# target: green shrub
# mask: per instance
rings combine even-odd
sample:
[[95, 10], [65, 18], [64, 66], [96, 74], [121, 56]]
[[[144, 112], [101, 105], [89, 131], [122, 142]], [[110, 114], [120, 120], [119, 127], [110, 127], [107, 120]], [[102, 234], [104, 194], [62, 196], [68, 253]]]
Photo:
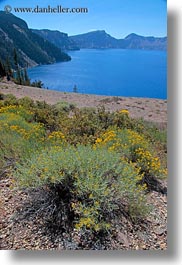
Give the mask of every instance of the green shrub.
[[55, 146], [51, 148], [45, 149], [41, 152], [33, 155], [33, 157], [25, 162], [17, 164], [17, 168], [15, 174], [20, 185], [24, 187], [40, 187], [45, 186], [50, 187], [54, 186], [61, 194], [66, 190], [69, 195], [70, 199], [69, 203], [66, 207], [70, 207], [74, 214], [74, 222], [76, 229], [89, 229], [97, 231], [104, 229], [109, 229], [115, 211], [121, 209], [121, 206], [125, 205], [125, 210], [128, 211], [133, 218], [137, 218], [143, 216], [147, 213], [148, 208], [145, 203], [145, 185], [135, 185], [137, 181], [141, 180], [141, 176], [133, 164], [129, 163], [117, 153], [110, 152], [104, 148], [95, 149], [90, 146], [83, 146], [79, 145], [76, 148], [72, 146], [62, 147]]
[[73, 104], [67, 102], [62, 101], [58, 102], [55, 106], [55, 107], [58, 111], [62, 111], [69, 112], [75, 109], [77, 107], [75, 106], [77, 105]]
[[95, 148], [101, 147], [99, 146], [104, 146], [108, 148], [108, 150], [118, 152], [130, 162], [134, 164], [140, 171], [145, 176], [155, 176], [159, 178], [166, 176], [167, 173], [165, 168], [162, 167], [160, 160], [155, 151], [150, 141], [142, 134], [130, 129], [110, 129], [103, 133], [96, 141]]
[[0, 102], [0, 168], [5, 167], [7, 159], [13, 159], [16, 166], [14, 173], [17, 178], [19, 185], [23, 187], [42, 188], [53, 196], [43, 205], [50, 209], [49, 216], [53, 213], [58, 219], [60, 215], [55, 209], [55, 202], [60, 206], [56, 208], [61, 210], [62, 206], [70, 213], [72, 225], [77, 229], [95, 231], [106, 230], [112, 227], [112, 220], [125, 211], [134, 219], [145, 216], [150, 209], [145, 200], [146, 185], [144, 179], [155, 177], [159, 178], [166, 175], [165, 162], [161, 164], [161, 158], [165, 160], [166, 144], [166, 131], [158, 130], [155, 125], [148, 124], [141, 120], [131, 119], [127, 110], [122, 110], [115, 113], [108, 113], [104, 108], [94, 109], [89, 108], [78, 109], [64, 102], [53, 106], [43, 102], [34, 102], [28, 98], [18, 100], [12, 96], [2, 96]]
[[[29, 110], [25, 109], [23, 106], [19, 105], [10, 105], [2, 107], [0, 109], [0, 114], [6, 114], [8, 116], [9, 113], [11, 117], [11, 114], [14, 114], [20, 116], [25, 119], [25, 120], [29, 122], [32, 121], [33, 117], [33, 113]], [[16, 119], [15, 117], [14, 120]]]
[[2, 106], [17, 105], [17, 103], [18, 105], [17, 100], [15, 96], [11, 94], [6, 94], [8, 95], [3, 95], [3, 100], [1, 100], [0, 104], [0, 108]]
[[18, 101], [18, 105], [20, 105], [24, 107], [24, 108], [30, 110], [28, 111], [32, 110], [32, 109], [35, 105], [34, 101], [30, 98], [28, 97], [24, 97], [20, 99], [18, 99], [17, 103]]
[[10, 105], [8, 106], [0, 108], [0, 144], [1, 142], [0, 154], [1, 162], [11, 158], [15, 161], [24, 159], [29, 156], [43, 145], [45, 135], [45, 131], [43, 125], [36, 123], [29, 123], [32, 117], [32, 113], [29, 112], [20, 106], [14, 106]]

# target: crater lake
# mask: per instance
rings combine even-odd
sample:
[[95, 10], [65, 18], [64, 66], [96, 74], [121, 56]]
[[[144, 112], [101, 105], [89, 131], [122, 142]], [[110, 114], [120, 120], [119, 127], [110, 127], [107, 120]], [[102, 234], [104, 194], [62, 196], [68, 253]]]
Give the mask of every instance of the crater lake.
[[53, 90], [65, 92], [72, 92], [77, 91], [78, 93], [115, 96], [138, 97], [143, 97], [165, 99], [167, 98], [167, 55], [166, 51], [131, 50], [119, 49], [83, 49], [81, 50], [68, 52], [72, 59], [71, 61], [39, 66], [28, 69], [28, 73], [31, 81], [40, 80], [44, 83], [44, 87]]

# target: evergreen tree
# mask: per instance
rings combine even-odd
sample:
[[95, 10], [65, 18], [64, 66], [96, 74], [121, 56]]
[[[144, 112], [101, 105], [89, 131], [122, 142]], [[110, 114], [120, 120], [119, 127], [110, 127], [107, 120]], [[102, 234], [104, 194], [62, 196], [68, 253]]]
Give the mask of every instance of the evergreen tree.
[[21, 72], [19, 68], [18, 61], [18, 57], [16, 49], [14, 47], [13, 56], [14, 62], [16, 73], [15, 78], [15, 82], [18, 84], [22, 84], [22, 76]]
[[22, 81], [21, 72], [19, 68], [18, 69], [16, 72], [16, 78], [15, 76], [16, 81], [14, 81], [18, 84], [22, 84]]
[[21, 71], [18, 63], [18, 58], [17, 51], [14, 47], [14, 56], [13, 54], [15, 68], [16, 70], [16, 81], [18, 84], [27, 85], [29, 86], [30, 84], [30, 80], [28, 76], [27, 71], [26, 69], [22, 70]]
[[14, 52], [13, 56], [15, 68], [17, 71], [19, 67], [18, 66], [18, 58], [16, 49], [14, 47]]
[[74, 93], [78, 93], [78, 89], [76, 85], [74, 85], [73, 90]]
[[24, 85], [25, 84], [25, 80], [24, 73], [22, 70], [20, 71], [21, 83], [19, 84]]
[[24, 84], [28, 86], [29, 86], [31, 82], [30, 81], [29, 77], [28, 76], [27, 70], [25, 67], [24, 72]]
[[6, 72], [3, 64], [0, 60], [0, 77], [2, 77], [6, 75]]
[[10, 62], [9, 57], [6, 58], [5, 67], [5, 71], [7, 76], [11, 76], [12, 78], [13, 75], [11, 66]]
[[42, 88], [44, 85], [41, 80], [36, 81], [38, 80], [36, 80], [32, 82], [31, 85], [31, 86], [35, 87]]

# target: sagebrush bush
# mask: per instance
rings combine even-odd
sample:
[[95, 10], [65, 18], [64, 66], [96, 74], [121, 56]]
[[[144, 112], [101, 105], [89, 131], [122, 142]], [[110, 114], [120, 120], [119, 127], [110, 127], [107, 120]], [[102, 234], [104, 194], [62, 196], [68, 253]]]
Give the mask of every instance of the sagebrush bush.
[[73, 111], [76, 107], [76, 105], [74, 104], [62, 101], [61, 101], [57, 103], [56, 102], [55, 108], [59, 110], [59, 111], [63, 111], [68, 112]]
[[[18, 184], [22, 187], [42, 188], [53, 196], [45, 204], [48, 209], [54, 208], [48, 213], [60, 216], [55, 210], [55, 203], [60, 205], [56, 208], [61, 210], [62, 206], [68, 209], [70, 221], [76, 229], [88, 229], [92, 231], [106, 230], [111, 228], [113, 219], [125, 211], [134, 219], [145, 216], [151, 208], [146, 202], [146, 179], [154, 177], [159, 178], [166, 175], [165, 162], [161, 164], [161, 159], [165, 161], [166, 143], [166, 131], [159, 130], [154, 125], [150, 125], [141, 120], [135, 120], [130, 117], [128, 110], [123, 110], [112, 113], [107, 112], [103, 107], [96, 109], [87, 108], [79, 109], [63, 102], [53, 106], [43, 102], [34, 102], [28, 98], [18, 100], [13, 96], [1, 96], [0, 103], [0, 167], [6, 165], [7, 160], [13, 159], [15, 166], [13, 173], [16, 177]], [[50, 205], [53, 200], [54, 205]]]
[[166, 152], [166, 130], [160, 130], [153, 124], [142, 121], [144, 120], [132, 119], [130, 116], [128, 110], [123, 110], [112, 113], [105, 110], [103, 106], [97, 109], [91, 108], [86, 108], [80, 109], [76, 108], [73, 104], [69, 104], [65, 102], [60, 102], [54, 106], [49, 105], [44, 102], [35, 102], [27, 97], [17, 100], [13, 95], [8, 95], [6, 96], [2, 96], [3, 100], [0, 100], [0, 106], [6, 106], [13, 105], [23, 109], [33, 114], [29, 117], [32, 119], [31, 121], [43, 123], [46, 129], [52, 131], [60, 131], [64, 134], [66, 139], [72, 144], [82, 143], [85, 144], [89, 143], [93, 144], [100, 134], [111, 127], [114, 127], [122, 129], [131, 129], [131, 130], [142, 134], [146, 136], [153, 144], [158, 151], [159, 154]]
[[1, 93], [0, 106], [0, 107], [5, 106], [14, 105], [18, 105], [18, 101], [16, 97], [15, 96], [11, 94], [3, 95]]
[[55, 187], [60, 186], [60, 193], [65, 189], [70, 195], [70, 206], [75, 215], [74, 221], [76, 229], [88, 228], [98, 231], [102, 229], [106, 229], [110, 227], [111, 223], [110, 219], [116, 209], [119, 210], [125, 202], [125, 207], [132, 217], [137, 217], [142, 216], [147, 213], [147, 208], [145, 202], [145, 197], [144, 192], [146, 188], [145, 185], [135, 185], [142, 177], [134, 165], [121, 158], [120, 154], [111, 152], [103, 148], [95, 149], [91, 146], [84, 146], [80, 145], [76, 147], [68, 146], [66, 148], [55, 146], [50, 149], [45, 149], [39, 154], [34, 154], [32, 158], [25, 162], [17, 165], [15, 174], [20, 184], [24, 187], [38, 187], [47, 185], [48, 187], [54, 185]]

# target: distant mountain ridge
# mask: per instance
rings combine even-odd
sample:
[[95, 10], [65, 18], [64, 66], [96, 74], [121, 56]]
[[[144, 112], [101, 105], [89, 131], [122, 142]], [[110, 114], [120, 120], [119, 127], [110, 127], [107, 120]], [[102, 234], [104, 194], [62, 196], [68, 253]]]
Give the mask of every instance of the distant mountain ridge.
[[0, 10], [0, 59], [5, 61], [8, 57], [13, 67], [14, 48], [16, 49], [18, 57], [18, 61], [21, 67], [38, 65], [39, 64], [47, 64], [56, 62], [61, 61], [68, 61], [72, 58], [65, 53], [63, 53], [59, 48], [54, 45], [31, 31], [28, 27], [25, 21], [17, 17], [12, 14], [7, 14]]
[[167, 37], [162, 37], [160, 38], [151, 36], [147, 37], [138, 35], [134, 33], [130, 34], [123, 39], [117, 39], [113, 37], [104, 30], [98, 30], [86, 33], [73, 36], [68, 36], [68, 34], [63, 32], [45, 29], [39, 30], [32, 29], [32, 31], [55, 45], [65, 51], [83, 49], [107, 49], [111, 48], [116, 49], [133, 49], [156, 50], [167, 50]]
[[104, 49], [111, 48], [130, 49], [134, 49], [155, 50], [166, 50], [167, 48], [167, 37], [155, 38], [157, 37], [146, 37], [138, 35], [134, 33], [132, 33], [127, 36], [123, 39], [117, 39], [113, 37], [107, 33], [103, 30], [99, 30], [91, 32], [68, 37], [73, 41], [82, 49], [87, 48], [92, 49]]
[[116, 39], [107, 33], [103, 30], [99, 30], [91, 32], [68, 37], [77, 44], [81, 49], [84, 48], [117, 48], [119, 47], [117, 39]]
[[37, 34], [48, 41], [52, 43], [59, 48], [60, 48], [65, 51], [72, 50], [79, 50], [79, 48], [74, 41], [69, 38], [67, 33], [64, 33], [57, 30], [53, 30], [43, 29], [42, 30], [32, 29], [32, 32]]
[[140, 49], [157, 50], [166, 50], [167, 48], [167, 37], [155, 37], [151, 36], [147, 37], [142, 36], [132, 33], [133, 34], [129, 34], [124, 40], [125, 46], [126, 44], [127, 49]]
[[55, 30], [42, 29], [44, 30], [29, 29], [27, 23], [23, 20], [11, 14], [7, 14], [3, 11], [0, 11], [0, 60], [5, 62], [8, 57], [13, 67], [13, 63], [14, 49], [16, 49], [18, 57], [18, 62], [21, 67], [29, 67], [42, 64], [48, 64], [58, 62], [71, 60], [71, 58], [65, 51], [84, 49], [106, 49], [110, 48], [117, 49], [133, 49], [156, 50], [167, 50], [167, 37], [161, 38], [140, 36], [133, 33], [122, 39], [116, 39], [104, 31], [106, 30], [99, 30], [73, 36], [68, 36], [68, 34]]

